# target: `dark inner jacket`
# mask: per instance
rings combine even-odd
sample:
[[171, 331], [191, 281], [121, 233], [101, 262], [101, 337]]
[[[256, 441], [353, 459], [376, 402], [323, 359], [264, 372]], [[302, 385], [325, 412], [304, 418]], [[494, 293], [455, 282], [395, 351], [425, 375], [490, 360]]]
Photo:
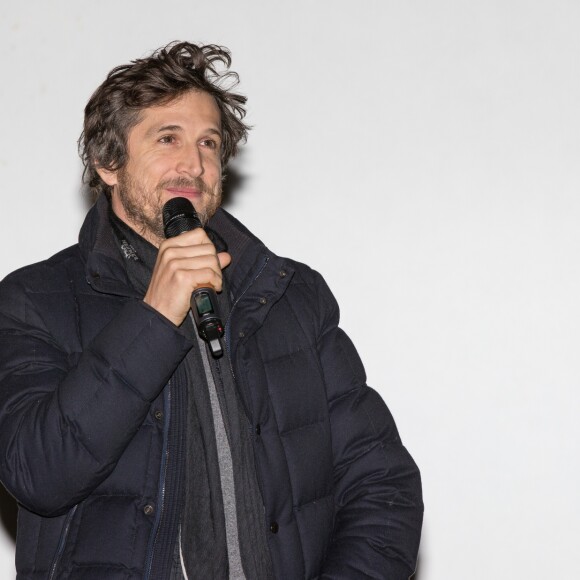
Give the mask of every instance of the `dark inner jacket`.
[[[183, 332], [146, 304], [132, 291], [107, 218], [107, 200], [101, 197], [86, 218], [77, 244], [46, 261], [12, 273], [0, 285], [0, 478], [19, 504], [16, 564], [19, 578], [100, 579], [167, 578], [179, 521], [185, 428], [180, 404], [185, 396], [181, 362], [194, 343]], [[264, 520], [275, 578], [374, 578], [407, 579], [414, 569], [423, 517], [419, 471], [400, 441], [394, 421], [379, 395], [365, 384], [365, 372], [350, 339], [338, 328], [338, 306], [320, 275], [300, 263], [277, 257], [227, 212], [219, 210], [209, 224], [226, 240], [233, 263], [224, 271], [233, 301], [226, 327], [227, 352], [252, 434], [256, 473], [265, 508]]]

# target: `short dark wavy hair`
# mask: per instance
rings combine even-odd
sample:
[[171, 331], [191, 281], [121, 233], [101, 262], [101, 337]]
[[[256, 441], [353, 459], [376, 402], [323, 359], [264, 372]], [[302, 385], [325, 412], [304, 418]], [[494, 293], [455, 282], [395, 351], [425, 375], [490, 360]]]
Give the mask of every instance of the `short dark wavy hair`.
[[246, 140], [249, 126], [244, 123], [246, 97], [231, 91], [239, 81], [238, 74], [229, 70], [231, 59], [229, 49], [215, 45], [199, 45], [175, 41], [155, 51], [150, 56], [113, 69], [91, 97], [85, 108], [84, 127], [78, 142], [79, 152], [84, 165], [83, 180], [97, 197], [101, 192], [110, 197], [110, 187], [102, 181], [96, 170], [98, 166], [113, 172], [122, 169], [128, 161], [127, 143], [128, 133], [140, 120], [140, 112], [145, 108], [169, 103], [188, 91], [203, 91], [213, 96], [221, 113], [222, 137], [221, 158], [223, 166], [237, 152], [238, 144]]

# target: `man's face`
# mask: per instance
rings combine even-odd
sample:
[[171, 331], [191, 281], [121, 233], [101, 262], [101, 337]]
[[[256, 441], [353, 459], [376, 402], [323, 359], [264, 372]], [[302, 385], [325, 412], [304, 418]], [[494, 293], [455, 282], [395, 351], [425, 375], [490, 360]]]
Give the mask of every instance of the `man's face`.
[[221, 119], [219, 110], [213, 98], [208, 93], [191, 91], [168, 104], [144, 109], [141, 113], [139, 123], [130, 130], [128, 137], [128, 161], [125, 167], [115, 172], [98, 171], [107, 184], [112, 186], [112, 208], [118, 216], [147, 240], [158, 246], [163, 239], [162, 207], [166, 201], [173, 197], [186, 197], [192, 202], [202, 222], [206, 222], [215, 212], [221, 203]]

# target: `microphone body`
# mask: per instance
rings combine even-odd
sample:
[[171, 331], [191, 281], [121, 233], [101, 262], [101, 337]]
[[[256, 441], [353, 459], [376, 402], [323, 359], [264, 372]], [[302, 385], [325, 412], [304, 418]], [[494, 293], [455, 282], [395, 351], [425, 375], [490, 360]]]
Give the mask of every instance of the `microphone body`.
[[[191, 303], [191, 309], [199, 336], [208, 343], [213, 357], [218, 358], [223, 355], [223, 350], [221, 339], [224, 333], [224, 329], [218, 308], [217, 296], [213, 288], [197, 288], [192, 294]], [[175, 197], [166, 202], [163, 207], [162, 212], [164, 231], [166, 238], [171, 238], [191, 230], [203, 227], [193, 205], [188, 199], [181, 197]]]

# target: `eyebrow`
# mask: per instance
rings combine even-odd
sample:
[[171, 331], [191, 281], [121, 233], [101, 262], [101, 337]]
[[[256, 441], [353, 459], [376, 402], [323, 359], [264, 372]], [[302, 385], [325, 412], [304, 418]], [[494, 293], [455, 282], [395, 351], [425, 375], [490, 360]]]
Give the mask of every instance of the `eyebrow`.
[[[145, 134], [146, 138], [164, 132], [169, 131], [173, 131], [178, 132], [183, 131], [183, 127], [179, 125], [165, 125], [158, 128], [153, 127], [148, 130]], [[208, 128], [207, 131], [209, 133], [214, 134], [222, 138], [222, 134], [221, 131], [215, 128]]]
[[165, 125], [156, 129], [155, 125], [147, 130], [145, 136], [147, 137], [151, 137], [159, 133], [167, 131], [183, 131], [182, 127], [178, 125]]

